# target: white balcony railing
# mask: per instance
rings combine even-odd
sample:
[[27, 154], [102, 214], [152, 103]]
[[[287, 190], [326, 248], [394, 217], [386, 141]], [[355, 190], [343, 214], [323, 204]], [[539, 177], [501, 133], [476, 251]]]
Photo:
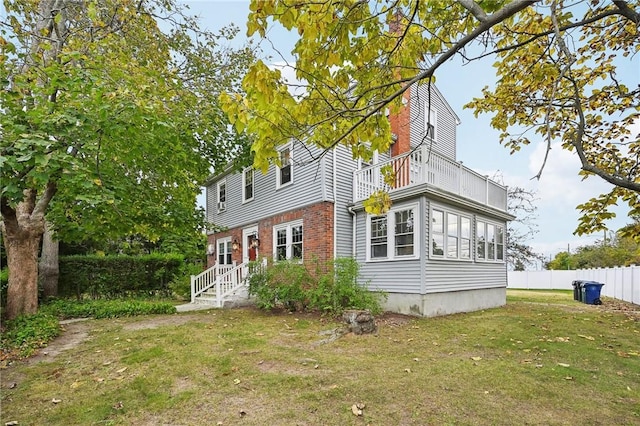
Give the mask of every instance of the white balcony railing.
[[[361, 201], [366, 199], [377, 190], [385, 190], [391, 193], [399, 189], [422, 184], [428, 184], [436, 188], [470, 199], [506, 212], [507, 208], [507, 188], [466, 167], [460, 162], [454, 161], [423, 146], [415, 151], [398, 156], [391, 159], [354, 172], [353, 187], [353, 201]], [[390, 167], [395, 175], [395, 181], [393, 185], [385, 184], [382, 171], [386, 167]]]

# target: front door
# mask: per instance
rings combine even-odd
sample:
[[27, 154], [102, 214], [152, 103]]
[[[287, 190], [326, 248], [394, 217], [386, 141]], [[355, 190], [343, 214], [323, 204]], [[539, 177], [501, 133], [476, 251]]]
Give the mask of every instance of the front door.
[[258, 254], [258, 247], [255, 243], [258, 238], [258, 226], [253, 226], [248, 228], [243, 229], [243, 263], [257, 260]]

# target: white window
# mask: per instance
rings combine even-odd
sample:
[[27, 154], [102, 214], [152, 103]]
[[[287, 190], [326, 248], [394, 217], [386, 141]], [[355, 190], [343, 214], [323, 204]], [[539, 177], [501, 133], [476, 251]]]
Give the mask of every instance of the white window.
[[274, 245], [273, 250], [274, 256], [274, 260], [303, 260], [303, 225], [301, 220], [299, 221], [291, 222], [284, 224], [274, 226], [273, 231], [273, 237]]
[[280, 150], [280, 164], [277, 168], [276, 172], [277, 176], [276, 189], [281, 187], [293, 183], [293, 175], [292, 152], [292, 146], [288, 144], [288, 146]]
[[248, 168], [243, 171], [242, 177], [243, 187], [243, 202], [251, 201], [254, 197], [254, 172], [253, 168]]
[[504, 262], [505, 252], [504, 254], [505, 240], [505, 230], [504, 226], [482, 221], [478, 221], [476, 231], [476, 259], [485, 261]]
[[218, 239], [217, 242], [217, 258], [218, 264], [223, 265], [228, 265], [232, 264], [232, 249], [231, 236], [226, 238]]
[[431, 227], [430, 231], [431, 237], [431, 256], [449, 259], [454, 259], [471, 260], [471, 218], [457, 213], [448, 212], [443, 209], [434, 208], [431, 212]]
[[224, 180], [217, 183], [217, 210], [218, 212], [222, 212], [226, 210], [226, 180]]
[[425, 140], [429, 141], [436, 142], [437, 128], [436, 130], [437, 116], [437, 112], [432, 106], [431, 109], [426, 101], [424, 111], [425, 109], [425, 124], [424, 122], [425, 135], [424, 133]]
[[410, 206], [400, 206], [391, 210], [386, 215], [367, 216], [367, 246], [366, 255], [368, 261], [383, 260], [391, 260], [414, 259], [419, 257], [419, 252], [417, 244], [416, 229], [418, 229], [417, 216], [417, 205]]

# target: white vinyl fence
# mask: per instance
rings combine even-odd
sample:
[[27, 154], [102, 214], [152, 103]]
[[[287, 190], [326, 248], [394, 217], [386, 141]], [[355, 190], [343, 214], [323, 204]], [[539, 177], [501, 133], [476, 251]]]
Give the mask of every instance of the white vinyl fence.
[[558, 289], [573, 290], [572, 282], [576, 280], [595, 281], [604, 284], [601, 291], [601, 295], [610, 297], [640, 305], [640, 266], [632, 265], [627, 267], [620, 267], [574, 270], [508, 271], [508, 288], [517, 289]]

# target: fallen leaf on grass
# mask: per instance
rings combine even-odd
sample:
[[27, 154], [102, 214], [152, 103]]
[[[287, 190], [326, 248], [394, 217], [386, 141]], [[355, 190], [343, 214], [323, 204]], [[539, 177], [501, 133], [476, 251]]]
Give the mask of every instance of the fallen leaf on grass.
[[352, 413], [357, 416], [361, 416], [363, 415], [363, 411], [362, 411], [365, 406], [363, 403], [356, 403], [358, 404], [353, 404], [351, 408]]

